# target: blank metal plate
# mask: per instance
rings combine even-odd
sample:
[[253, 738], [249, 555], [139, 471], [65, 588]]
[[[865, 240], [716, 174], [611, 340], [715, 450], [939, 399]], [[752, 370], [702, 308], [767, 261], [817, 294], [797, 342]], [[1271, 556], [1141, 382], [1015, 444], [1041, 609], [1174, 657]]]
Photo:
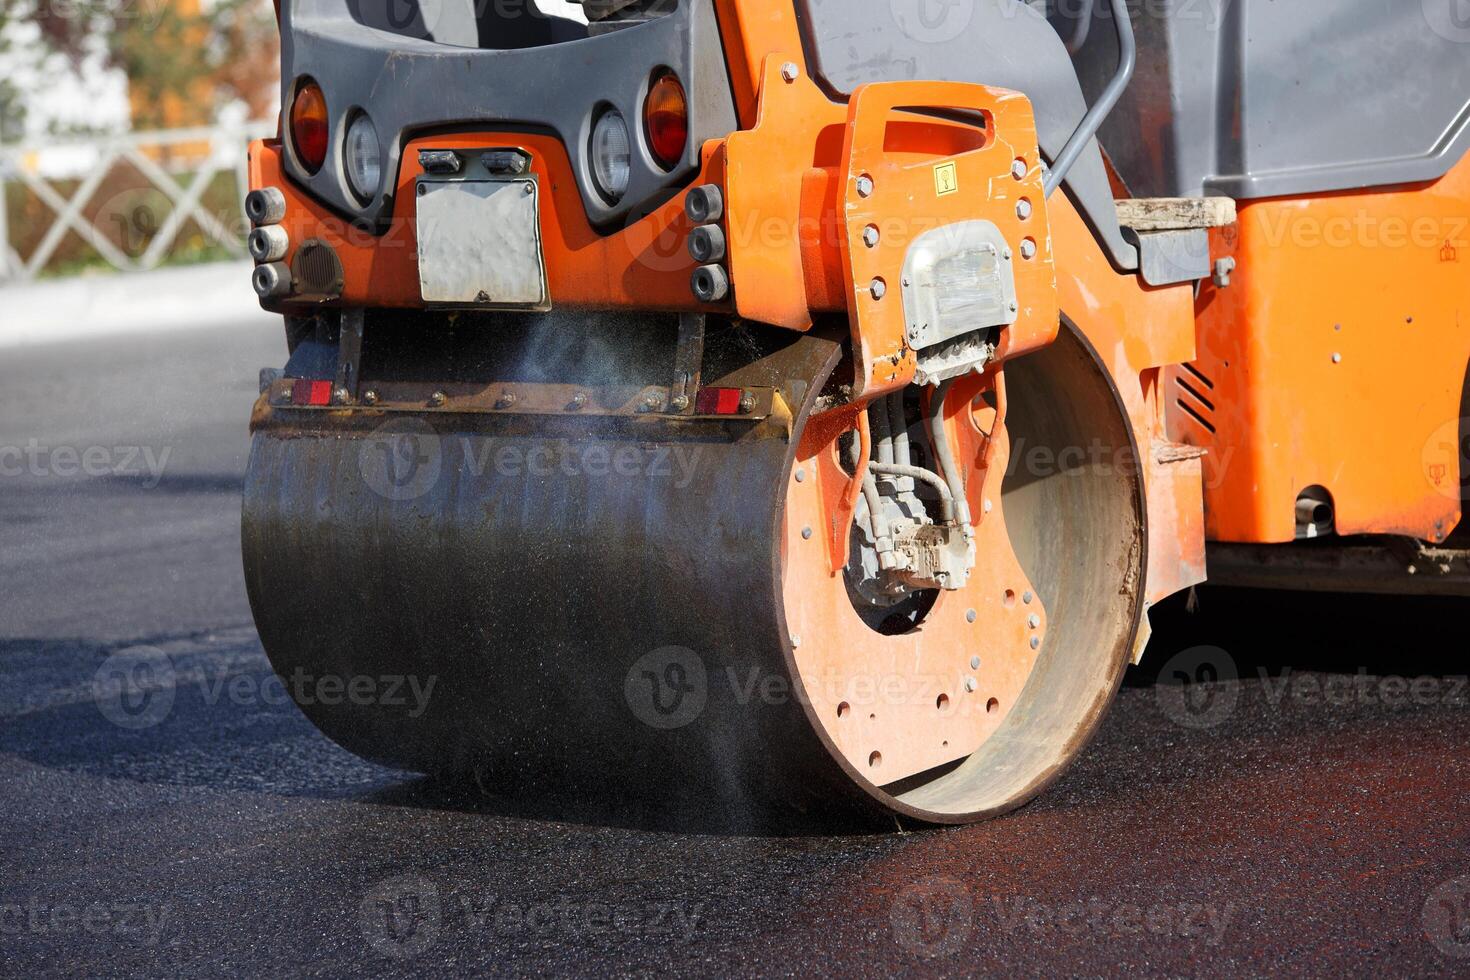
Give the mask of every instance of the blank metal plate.
[[539, 227], [538, 193], [535, 180], [521, 178], [506, 180], [419, 180], [417, 187], [417, 237], [421, 296], [426, 303], [482, 307], [545, 309], [549, 307]]

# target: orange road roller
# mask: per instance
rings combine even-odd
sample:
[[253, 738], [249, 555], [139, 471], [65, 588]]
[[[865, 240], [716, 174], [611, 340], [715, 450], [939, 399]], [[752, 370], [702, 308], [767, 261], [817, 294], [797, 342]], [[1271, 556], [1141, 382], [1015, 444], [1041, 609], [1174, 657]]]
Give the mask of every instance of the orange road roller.
[[[728, 807], [854, 808], [952, 824], [1004, 813], [1038, 794], [1082, 749], [1148, 637], [1150, 606], [1201, 581], [1365, 591], [1470, 592], [1470, 564], [1457, 545], [1470, 322], [1470, 33], [1447, 1], [1126, 5], [1122, 0], [579, 0], [281, 0], [282, 117], [279, 135], [249, 148], [252, 282], [265, 308], [283, 315], [289, 360], [262, 372], [242, 514], [246, 582], [264, 648], [281, 675], [341, 678], [345, 696], [300, 705], [325, 734], [365, 758], [510, 794], [571, 794]], [[426, 705], [352, 696], [351, 678], [399, 675], [435, 684]]]

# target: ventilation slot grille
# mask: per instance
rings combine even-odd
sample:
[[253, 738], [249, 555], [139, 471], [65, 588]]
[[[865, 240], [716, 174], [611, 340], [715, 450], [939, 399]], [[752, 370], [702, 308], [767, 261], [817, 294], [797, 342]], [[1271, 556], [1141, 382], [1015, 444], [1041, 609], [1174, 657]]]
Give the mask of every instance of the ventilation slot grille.
[[1216, 430], [1213, 420], [1215, 411], [1215, 405], [1210, 396], [1215, 386], [1213, 381], [1205, 374], [1192, 364], [1180, 364], [1181, 371], [1174, 376], [1178, 390], [1176, 401], [1179, 408], [1209, 433], [1214, 434]]

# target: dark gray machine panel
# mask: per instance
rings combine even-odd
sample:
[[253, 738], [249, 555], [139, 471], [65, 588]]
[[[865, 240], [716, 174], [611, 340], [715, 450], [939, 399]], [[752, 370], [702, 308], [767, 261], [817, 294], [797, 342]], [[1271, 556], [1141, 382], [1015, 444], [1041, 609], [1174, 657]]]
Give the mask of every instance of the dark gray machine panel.
[[[1463, 0], [1171, 0], [1145, 3], [1135, 17], [1139, 65], [1133, 83], [1101, 130], [1103, 144], [1133, 194], [1144, 197], [1218, 194], [1242, 199], [1314, 193], [1436, 179], [1446, 173], [1470, 147], [1470, 4]], [[1099, 92], [1117, 63], [1105, 2], [1093, 5], [1089, 34], [1076, 59], [1086, 92]], [[1052, 22], [1069, 37], [1086, 0], [1050, 0]]]
[[[299, 77], [312, 76], [325, 92], [331, 127], [327, 160], [316, 175], [307, 174], [286, 139], [286, 172], [311, 193], [344, 214], [378, 226], [392, 208], [388, 195], [361, 203], [348, 187], [342, 168], [342, 145], [346, 127], [359, 110], [371, 115], [383, 146], [383, 172], [391, 179], [398, 171], [403, 143], [424, 131], [461, 127], [544, 129], [559, 135], [569, 154], [590, 221], [600, 226], [613, 223], [666, 196], [697, 171], [702, 141], [726, 135], [738, 126], [712, 4], [706, 0], [683, 0], [667, 15], [602, 33], [566, 19], [531, 15], [528, 0], [500, 19], [494, 0], [286, 0], [282, 4], [282, 105], [288, 107]], [[660, 168], [636, 134], [642, 118], [642, 102], [656, 69], [673, 68], [684, 83], [690, 104], [690, 135], [684, 159], [671, 172]], [[594, 185], [588, 158], [590, 134], [596, 113], [609, 104], [621, 112], [634, 136], [630, 187], [619, 203], [609, 204]]]
[[[1031, 98], [1036, 116], [1041, 151], [1050, 160], [1057, 156], [1089, 106], [1064, 43], [1042, 13], [1016, 0], [796, 0], [814, 74], [833, 94], [845, 96], [861, 84], [889, 80], [929, 79], [987, 84], [1017, 90]], [[1137, 249], [1123, 238], [1119, 228], [1110, 185], [1096, 140], [1088, 145], [1062, 185], [1120, 270], [1137, 268]], [[1116, 53], [1116, 36], [1109, 24], [1094, 39]]]

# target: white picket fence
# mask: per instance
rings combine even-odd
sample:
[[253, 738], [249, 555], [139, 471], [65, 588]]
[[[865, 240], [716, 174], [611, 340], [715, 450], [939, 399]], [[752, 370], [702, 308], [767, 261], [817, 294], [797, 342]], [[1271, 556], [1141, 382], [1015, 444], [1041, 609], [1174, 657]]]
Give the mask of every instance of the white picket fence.
[[[275, 133], [274, 120], [234, 125], [80, 138], [62, 137], [0, 145], [0, 283], [34, 280], [53, 260], [68, 231], [76, 233], [119, 272], [138, 272], [158, 267], [191, 217], [205, 237], [231, 254], [244, 257], [244, 228], [227, 216], [211, 213], [201, 202], [218, 173], [233, 172], [240, 202], [248, 190], [246, 151], [248, 141]], [[129, 255], [102, 232], [97, 223], [119, 218], [105, 209], [88, 216], [87, 208], [112, 171], [121, 161], [131, 165], [170, 202], [167, 213], [149, 232], [148, 242], [139, 255]], [[30, 255], [22, 259], [12, 243], [4, 201], [7, 183], [22, 183], [49, 211], [46, 231]], [[60, 174], [80, 181], [67, 195], [54, 186]]]

